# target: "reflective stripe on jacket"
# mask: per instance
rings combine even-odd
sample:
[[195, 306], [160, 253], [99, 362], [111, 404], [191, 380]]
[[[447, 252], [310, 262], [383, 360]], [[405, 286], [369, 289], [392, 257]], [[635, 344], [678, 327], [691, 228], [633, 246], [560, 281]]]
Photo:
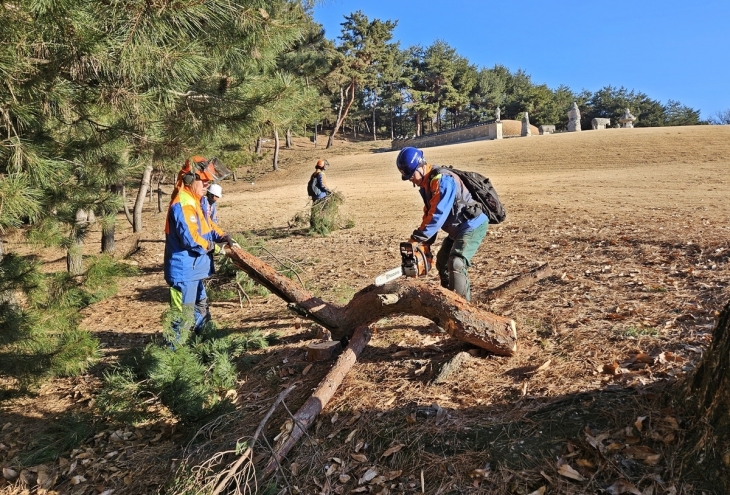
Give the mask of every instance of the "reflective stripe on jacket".
[[451, 239], [455, 239], [461, 233], [472, 230], [488, 221], [485, 214], [481, 213], [474, 218], [468, 219], [464, 214], [464, 207], [472, 201], [471, 194], [458, 177], [443, 169], [431, 178], [432, 165], [427, 164], [424, 171], [425, 175], [419, 186], [419, 191], [424, 201], [424, 214], [421, 224], [418, 229], [413, 232], [412, 237], [417, 241], [426, 242], [437, 234], [440, 228], [447, 233]]
[[164, 278], [171, 285], [176, 282], [201, 280], [213, 274], [214, 272], [212, 251], [208, 252], [213, 246], [214, 242], [219, 241], [224, 234], [214, 223], [207, 220], [202, 208], [201, 199], [192, 194], [186, 187], [181, 187], [169, 206], [165, 229], [166, 238], [164, 260]]

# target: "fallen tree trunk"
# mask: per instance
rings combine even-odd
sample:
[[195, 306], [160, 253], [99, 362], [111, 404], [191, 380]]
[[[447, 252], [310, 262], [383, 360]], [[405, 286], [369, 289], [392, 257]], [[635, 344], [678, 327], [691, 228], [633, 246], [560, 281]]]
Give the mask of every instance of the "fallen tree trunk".
[[354, 295], [350, 302], [344, 306], [326, 302], [277, 272], [267, 264], [239, 247], [227, 248], [227, 253], [237, 267], [288, 303], [291, 309], [329, 329], [335, 339], [351, 336], [355, 328], [372, 324], [385, 317], [395, 314], [405, 313], [424, 317], [433, 321], [453, 337], [485, 349], [498, 355], [510, 356], [515, 353], [517, 344], [516, 325], [511, 319], [490, 313], [470, 304], [465, 299], [442, 287], [417, 279], [402, 279], [381, 287], [370, 285]]
[[355, 331], [347, 347], [310, 397], [293, 417], [294, 422], [291, 432], [286, 436], [275, 446], [273, 455], [267, 463], [263, 471], [263, 478], [269, 477], [279, 466], [281, 461], [288, 453], [303, 435], [308, 427], [312, 424], [318, 415], [333, 396], [339, 386], [371, 338], [371, 334], [367, 326], [360, 326]]

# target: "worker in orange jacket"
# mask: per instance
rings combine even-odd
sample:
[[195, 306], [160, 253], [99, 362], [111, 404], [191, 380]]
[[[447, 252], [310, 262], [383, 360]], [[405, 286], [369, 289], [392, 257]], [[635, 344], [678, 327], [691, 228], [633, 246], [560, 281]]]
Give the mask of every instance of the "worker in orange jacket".
[[[168, 211], [165, 228], [164, 276], [170, 288], [170, 304], [172, 308], [181, 312], [185, 306], [192, 308], [194, 319], [192, 329], [198, 334], [210, 317], [208, 300], [203, 281], [214, 273], [213, 254], [220, 250], [218, 243], [232, 244], [230, 236], [224, 232], [205, 214], [201, 203], [211, 182], [216, 179], [215, 168], [211, 162], [200, 156], [192, 156], [185, 164], [179, 173]], [[182, 319], [173, 322], [173, 329], [180, 337]]]

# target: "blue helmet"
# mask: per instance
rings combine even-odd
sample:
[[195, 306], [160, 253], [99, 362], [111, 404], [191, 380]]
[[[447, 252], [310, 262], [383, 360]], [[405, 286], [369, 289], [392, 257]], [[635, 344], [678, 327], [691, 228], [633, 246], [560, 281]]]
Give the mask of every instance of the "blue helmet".
[[425, 163], [425, 160], [423, 156], [423, 152], [419, 149], [412, 147], [404, 147], [399, 153], [396, 160], [396, 165], [399, 171], [401, 172], [402, 180], [409, 180], [413, 175], [418, 166]]

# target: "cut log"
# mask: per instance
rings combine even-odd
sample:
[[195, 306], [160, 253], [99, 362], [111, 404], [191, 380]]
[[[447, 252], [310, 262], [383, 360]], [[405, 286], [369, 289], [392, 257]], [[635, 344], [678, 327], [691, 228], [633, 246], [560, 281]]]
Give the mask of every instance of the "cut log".
[[314, 421], [332, 397], [346, 375], [356, 361], [371, 338], [370, 330], [365, 326], [360, 326], [355, 330], [347, 347], [310, 397], [294, 416], [294, 426], [288, 436], [284, 436], [274, 448], [274, 453], [265, 466], [263, 473], [263, 478], [267, 477], [275, 471], [283, 459], [302, 436], [306, 430]]
[[349, 338], [356, 327], [369, 325], [391, 315], [405, 313], [429, 318], [455, 338], [475, 345], [498, 355], [511, 356], [516, 350], [517, 335], [515, 322], [508, 318], [493, 314], [472, 305], [460, 296], [434, 283], [429, 283], [423, 279], [401, 279], [381, 287], [371, 285], [358, 292], [346, 306], [326, 302], [282, 275], [262, 261], [238, 247], [226, 249], [235, 266], [247, 273], [253, 279], [287, 302], [293, 311], [324, 326], [330, 330], [334, 339]]
[[497, 287], [488, 291], [487, 292], [485, 298], [488, 300], [497, 299], [514, 292], [534, 284], [540, 280], [550, 276], [554, 273], [547, 263], [546, 263], [528, 272], [511, 279]]
[[462, 297], [436, 284], [417, 279], [403, 278], [394, 283], [379, 287], [371, 285], [358, 292], [346, 306], [341, 309], [342, 318], [339, 323], [346, 328], [353, 328], [362, 324], [371, 324], [391, 315], [403, 313], [421, 316], [429, 319], [441, 327], [454, 338], [476, 345], [498, 355], [511, 356], [516, 351], [517, 343], [516, 324], [511, 319], [491, 313], [472, 305]]
[[325, 342], [321, 342], [313, 343], [307, 346], [307, 361], [322, 361], [332, 359], [342, 350], [342, 344], [338, 341], [327, 341]]

